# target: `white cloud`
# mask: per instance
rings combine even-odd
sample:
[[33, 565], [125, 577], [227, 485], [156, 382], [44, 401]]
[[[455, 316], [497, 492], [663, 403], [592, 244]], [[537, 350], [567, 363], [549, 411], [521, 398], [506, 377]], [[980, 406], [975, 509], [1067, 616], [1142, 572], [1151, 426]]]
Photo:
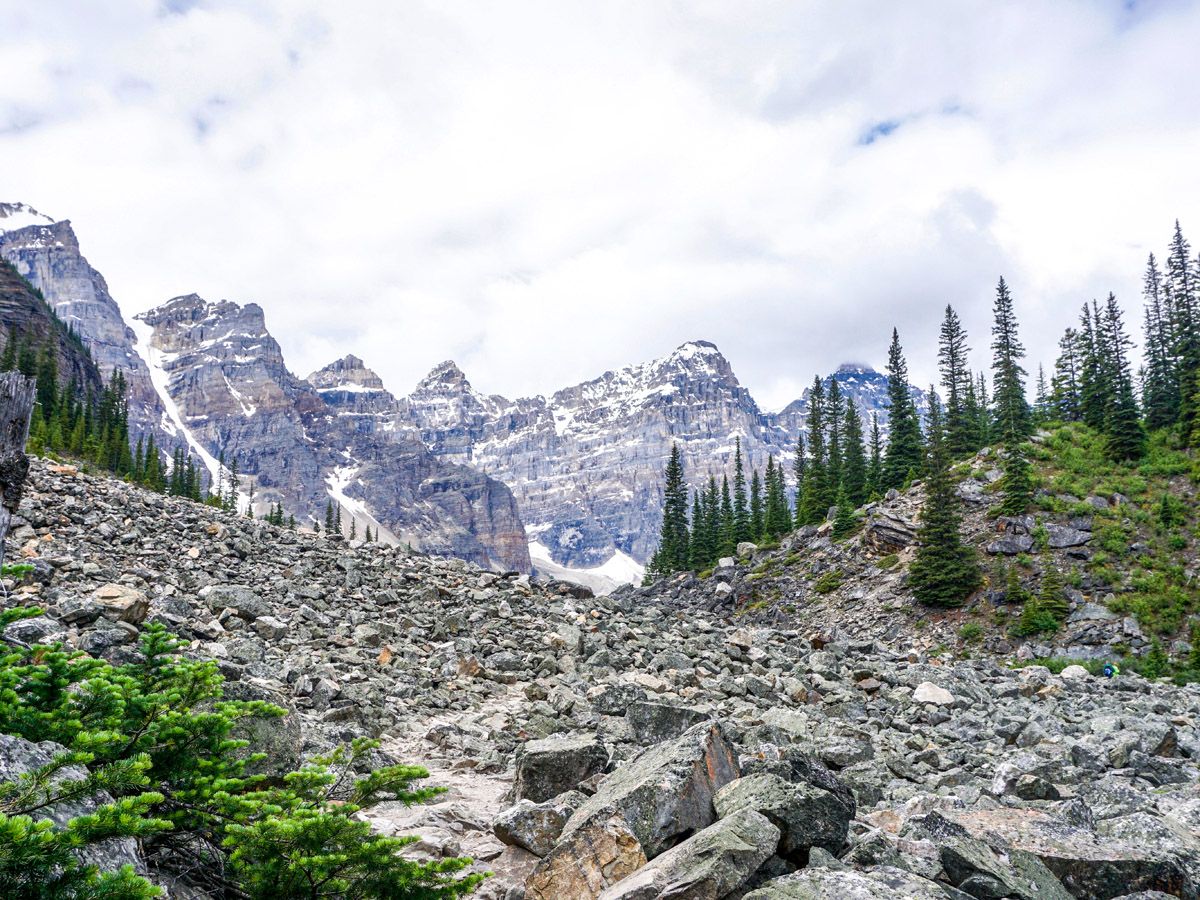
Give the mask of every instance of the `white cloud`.
[[955, 304], [971, 331], [978, 365], [985, 364], [992, 288], [1002, 272], [1012, 284], [1032, 361], [1052, 361], [1056, 339], [1083, 301], [1115, 291], [1138, 322], [1138, 281], [1145, 254], [1164, 246], [1174, 217], [1200, 224], [1200, 95], [1193, 89], [1200, 11], [1198, 3], [934, 3], [892, 4], [486, 2], [325, 4], [310, 0], [81, 4], [52, 0], [17, 15], [0, 36], [0, 195], [73, 219], [85, 250], [129, 315], [187, 291], [261, 304], [294, 369], [303, 374], [348, 351], [362, 356], [400, 393], [443, 358], [456, 358], [479, 389], [511, 395], [545, 392], [703, 336], [717, 343], [764, 406], [782, 407], [813, 377], [847, 358], [882, 363], [892, 323], [900, 327], [915, 381], [930, 381], [937, 323], [946, 302]]

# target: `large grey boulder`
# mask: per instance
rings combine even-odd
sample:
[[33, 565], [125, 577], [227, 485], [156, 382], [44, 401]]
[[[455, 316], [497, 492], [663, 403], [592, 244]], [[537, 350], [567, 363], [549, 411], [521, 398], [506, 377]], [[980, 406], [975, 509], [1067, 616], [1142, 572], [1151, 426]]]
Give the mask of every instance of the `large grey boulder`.
[[780, 830], [764, 816], [747, 807], [719, 821], [657, 857], [650, 863], [622, 881], [604, 891], [600, 900], [656, 900], [667, 896], [675, 900], [719, 900], [743, 884], [774, 852], [780, 836]]
[[1180, 862], [1170, 849], [1145, 838], [1131, 840], [1097, 834], [1085, 828], [1067, 824], [1038, 809], [1001, 808], [992, 810], [943, 810], [940, 814], [967, 834], [997, 848], [1027, 852], [1039, 858], [1073, 896], [1106, 900], [1137, 890], [1175, 890], [1188, 879]]
[[637, 837], [619, 813], [609, 808], [604, 815], [594, 816], [559, 844], [541, 860], [526, 883], [526, 900], [594, 900], [608, 887], [619, 882], [643, 866], [647, 860]]
[[493, 833], [505, 844], [523, 848], [541, 857], [550, 852], [559, 838], [566, 823], [574, 812], [587, 798], [577, 791], [571, 791], [539, 804], [523, 799], [514, 806], [502, 811], [493, 822]]
[[1070, 900], [1071, 895], [1038, 857], [1027, 851], [1012, 848], [996, 850], [983, 841], [971, 837], [965, 829], [935, 811], [924, 818], [918, 833], [936, 846], [944, 873], [951, 883], [963, 891], [981, 900], [1000, 900], [1007, 897], [1022, 900]]
[[202, 589], [199, 594], [206, 602], [210, 609], [219, 613], [227, 608], [243, 619], [250, 621], [271, 614], [271, 608], [260, 596], [246, 586], [238, 585], [217, 585]]
[[539, 803], [576, 788], [581, 782], [595, 774], [603, 772], [608, 762], [608, 754], [604, 747], [595, 737], [588, 735], [554, 735], [546, 738], [526, 742], [518, 753], [513, 794], [516, 800], [526, 799]]
[[852, 813], [839, 798], [824, 789], [805, 783], [790, 783], [776, 775], [763, 773], [739, 778], [720, 789], [714, 797], [716, 811], [723, 819], [746, 809], [752, 809], [764, 815], [782, 831], [778, 854], [786, 858], [800, 855], [798, 862], [805, 863], [808, 850], [815, 846], [836, 853], [845, 845]]
[[697, 709], [677, 704], [649, 702], [633, 702], [627, 707], [626, 716], [636, 741], [641, 744], [657, 743], [675, 738], [685, 732], [688, 728], [712, 718], [710, 713]]
[[810, 868], [773, 880], [744, 896], [741, 900], [948, 900], [952, 898], [968, 898], [965, 894], [902, 870], [890, 867], [879, 867], [867, 872], [835, 868]]
[[668, 848], [682, 835], [696, 833], [716, 821], [713, 798], [717, 791], [740, 775], [736, 754], [725, 738], [721, 723], [713, 722], [694, 726], [678, 738], [649, 748], [620, 767], [601, 783], [597, 791], [569, 820], [563, 834], [568, 835], [614, 808], [620, 813], [650, 859]]

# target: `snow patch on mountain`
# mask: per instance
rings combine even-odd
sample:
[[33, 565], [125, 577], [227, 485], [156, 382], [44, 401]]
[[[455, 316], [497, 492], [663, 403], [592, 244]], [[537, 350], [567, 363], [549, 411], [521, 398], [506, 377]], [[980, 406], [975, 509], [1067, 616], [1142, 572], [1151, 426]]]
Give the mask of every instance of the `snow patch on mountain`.
[[0, 233], [13, 231], [32, 226], [44, 226], [54, 224], [56, 220], [39, 212], [31, 207], [23, 203], [0, 203]]
[[549, 548], [537, 540], [530, 540], [529, 552], [536, 574], [583, 585], [590, 588], [598, 595], [608, 594], [623, 584], [640, 584], [646, 569], [624, 553], [617, 550], [607, 562], [591, 568], [574, 568], [560, 565], [554, 562]]
[[[190, 430], [169, 390], [169, 376], [164, 366], [175, 358], [176, 354], [164, 354], [152, 345], [154, 328], [137, 315], [129, 323], [136, 337], [135, 348], [146, 364], [150, 374], [150, 379], [164, 410], [162, 424], [163, 430], [174, 436], [182, 436], [191, 452], [199, 459], [208, 473], [213, 486], [232, 483], [232, 474], [204, 446]], [[237, 496], [238, 508], [243, 508], [251, 502], [249, 493], [239, 489]], [[164, 451], [169, 448], [159, 448]]]

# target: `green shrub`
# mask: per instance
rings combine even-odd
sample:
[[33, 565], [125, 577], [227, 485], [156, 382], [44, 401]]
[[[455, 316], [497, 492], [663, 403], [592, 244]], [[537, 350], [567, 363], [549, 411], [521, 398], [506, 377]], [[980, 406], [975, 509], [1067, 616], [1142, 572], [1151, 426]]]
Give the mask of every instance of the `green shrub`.
[[959, 637], [966, 643], [975, 643], [981, 640], [983, 635], [983, 630], [982, 626], [974, 622], [966, 622], [959, 630]]
[[819, 577], [812, 587], [816, 593], [824, 595], [832, 592], [840, 586], [842, 577], [840, 570], [834, 570], [825, 573]]
[[[165, 868], [188, 868], [210, 894], [251, 898], [455, 898], [472, 892], [482, 876], [460, 874], [470, 860], [450, 859], [425, 864], [403, 858], [399, 851], [415, 839], [377, 836], [355, 814], [385, 799], [418, 804], [441, 790], [411, 786], [428, 775], [420, 767], [397, 765], [368, 771], [365, 763], [377, 743], [361, 739], [286, 776], [276, 785], [246, 770], [265, 755], [240, 753], [247, 743], [230, 737], [239, 720], [282, 716], [285, 711], [260, 701], [225, 701], [216, 663], [181, 658], [181, 645], [158, 624], [143, 631], [138, 659], [118, 667], [57, 645], [12, 649], [0, 657], [0, 733], [62, 744], [67, 752], [28, 777], [0, 785], [0, 897], [141, 899], [157, 892], [130, 871], [102, 874], [74, 861], [71, 851], [111, 836], [136, 836]], [[61, 828], [34, 820], [31, 814], [53, 801], [48, 792], [86, 798], [107, 790], [116, 801]], [[66, 764], [85, 767], [84, 780], [49, 782]], [[0, 615], [0, 627], [38, 610], [17, 610]], [[62, 883], [61, 889], [27, 890], [37, 882]]]

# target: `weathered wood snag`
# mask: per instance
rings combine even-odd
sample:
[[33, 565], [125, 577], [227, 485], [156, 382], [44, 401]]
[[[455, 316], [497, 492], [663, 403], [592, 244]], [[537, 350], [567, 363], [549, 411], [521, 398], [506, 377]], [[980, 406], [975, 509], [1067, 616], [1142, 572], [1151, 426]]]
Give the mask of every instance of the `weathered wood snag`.
[[16, 372], [0, 373], [0, 566], [4, 560], [4, 544], [12, 518], [18, 508], [29, 466], [25, 450], [35, 396], [35, 380]]

